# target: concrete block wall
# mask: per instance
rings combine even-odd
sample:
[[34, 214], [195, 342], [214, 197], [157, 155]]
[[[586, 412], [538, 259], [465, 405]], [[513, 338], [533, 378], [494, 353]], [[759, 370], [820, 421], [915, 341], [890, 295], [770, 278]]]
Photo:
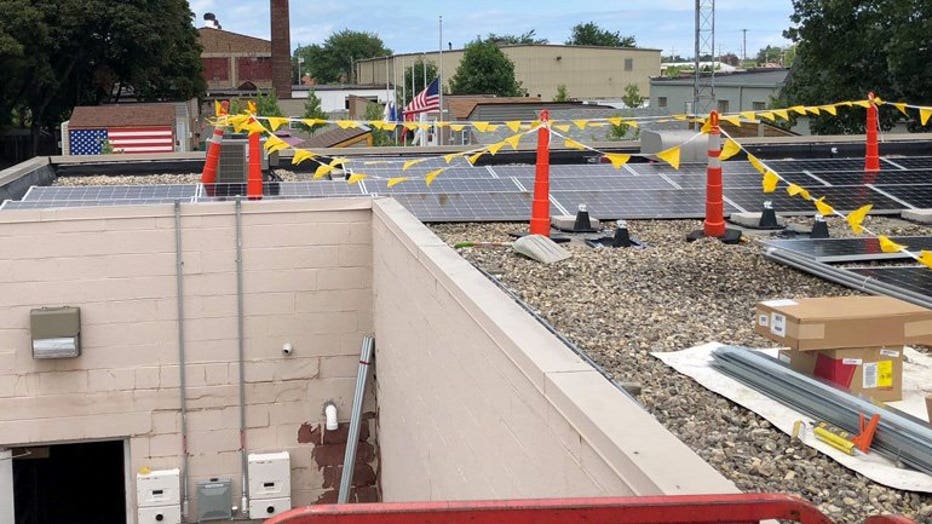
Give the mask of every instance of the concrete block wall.
[[734, 486], [660, 425], [652, 416], [581, 360], [535, 320], [393, 200], [379, 198], [373, 202], [373, 273], [381, 481], [383, 501], [393, 501], [717, 493], [738, 492]]
[[[181, 433], [174, 221], [172, 205], [157, 206], [8, 211], [0, 215], [0, 447], [73, 441], [126, 438], [130, 441], [130, 471], [180, 467]], [[342, 423], [349, 419], [362, 336], [372, 333], [371, 211], [368, 200], [318, 200], [243, 203], [244, 324], [247, 443], [251, 452], [290, 451], [292, 464], [292, 493], [294, 505], [314, 503], [333, 494], [333, 461], [315, 447], [340, 440], [321, 429], [325, 401], [335, 401]], [[185, 329], [191, 491], [197, 480], [230, 475], [238, 500], [240, 477], [234, 203], [182, 205]], [[57, 305], [80, 306], [82, 318], [82, 356], [74, 359], [35, 361], [30, 352], [29, 309]], [[360, 451], [364, 467], [377, 471], [373, 430]], [[375, 412], [374, 396], [369, 394], [365, 407], [370, 425]], [[294, 344], [293, 355], [282, 355], [284, 343]]]

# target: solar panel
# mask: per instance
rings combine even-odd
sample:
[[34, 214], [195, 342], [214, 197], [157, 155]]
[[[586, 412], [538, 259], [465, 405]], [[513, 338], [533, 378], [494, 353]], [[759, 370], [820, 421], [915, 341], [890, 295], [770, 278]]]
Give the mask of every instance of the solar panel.
[[[551, 195], [567, 210], [576, 210], [580, 204], [586, 204], [592, 217], [603, 220], [618, 219], [687, 218], [701, 218], [705, 216], [705, 194], [704, 190], [682, 189], [665, 189], [663, 190], [629, 191], [552, 191]], [[726, 203], [725, 214], [731, 214], [738, 210]]]
[[[347, 163], [347, 167], [355, 171], [368, 171], [371, 169], [396, 169], [400, 170], [405, 161], [410, 160], [409, 158], [401, 158], [397, 156], [382, 156], [380, 157], [373, 157], [357, 158]], [[442, 157], [431, 157], [415, 165], [422, 167], [426, 167], [434, 169], [440, 167], [473, 167], [464, 156], [456, 156], [451, 159], [449, 163]]]
[[386, 178], [403, 177], [422, 178], [431, 172], [441, 167], [447, 168], [438, 176], [441, 178], [449, 178], [453, 177], [464, 178], [492, 178], [491, 174], [484, 166], [480, 167], [475, 167], [471, 166], [465, 167], [450, 167], [445, 165], [437, 167], [426, 167], [419, 164], [408, 168], [407, 170], [403, 170], [401, 166], [397, 166], [389, 168], [383, 167], [368, 169], [357, 169], [352, 172], [356, 174], [365, 174], [372, 178]]
[[[570, 190], [603, 190], [607, 191], [618, 190], [676, 189], [668, 181], [658, 175], [644, 176], [598, 176], [576, 177], [557, 177], [549, 180], [549, 187], [551, 191]], [[528, 191], [533, 189], [535, 181], [533, 177], [515, 177]]]
[[[0, 209], [4, 210], [27, 209], [41, 209], [85, 207], [121, 206], [138, 205], [163, 204], [173, 203], [179, 199], [123, 199], [121, 200], [61, 200], [53, 201], [49, 200], [15, 201], [10, 200], [4, 201]], [[184, 202], [189, 202], [191, 199], [181, 199]]]
[[879, 267], [845, 268], [851, 272], [860, 275], [911, 293], [917, 295], [927, 301], [932, 295], [932, 270], [924, 266], [894, 266], [892, 267]]
[[167, 199], [182, 199], [195, 197], [197, 190], [197, 184], [167, 184], [163, 185], [120, 185], [98, 186], [36, 186], [31, 188], [23, 200], [32, 201], [68, 201], [72, 200], [87, 201], [138, 200]]
[[494, 165], [496, 166], [491, 166], [493, 171], [500, 177], [525, 176], [534, 176], [535, 172], [535, 166], [531, 165]]
[[484, 192], [520, 192], [521, 190], [512, 178], [497, 179], [491, 178], [446, 178], [441, 176], [433, 181], [429, 187], [423, 180], [415, 180], [398, 183], [389, 189], [387, 180], [365, 180], [365, 191], [369, 194], [422, 193], [461, 193]]
[[849, 171], [814, 173], [818, 178], [832, 185], [851, 185], [870, 184], [879, 185], [932, 184], [932, 170], [899, 170], [891, 168], [880, 172]]
[[350, 184], [343, 180], [326, 180], [323, 179], [319, 180], [296, 182], [284, 182], [278, 183], [279, 190], [278, 195], [288, 197], [298, 197], [305, 196], [309, 197], [332, 196], [357, 196], [363, 194], [361, 186], [357, 184]]
[[651, 176], [659, 174], [705, 174], [707, 171], [707, 164], [681, 164], [677, 170], [665, 163], [630, 163], [626, 165], [638, 174], [643, 175]]
[[[526, 221], [530, 219], [532, 196], [530, 192], [494, 192], [492, 193], [431, 194], [419, 193], [399, 193], [392, 196], [420, 220], [424, 222], [483, 222], [506, 221]], [[561, 214], [556, 208], [551, 205], [551, 214]]]
[[932, 168], [932, 156], [925, 156], [923, 157], [905, 157], [901, 158], [897, 157], [885, 157], [882, 159], [889, 163], [909, 169], [928, 169]]
[[876, 189], [918, 209], [927, 209], [932, 208], [932, 185], [928, 184], [910, 185], [881, 185], [875, 186]]
[[[865, 186], [821, 186], [817, 187], [809, 187], [814, 198], [825, 197], [825, 202], [842, 212], [855, 210], [866, 204], [873, 204], [872, 214], [895, 214], [902, 210], [905, 206]], [[816, 210], [814, 204], [799, 197], [790, 197], [782, 186], [774, 192], [766, 194], [759, 188], [724, 188], [724, 196], [736, 204], [750, 211], [757, 211], [761, 209], [763, 201], [768, 200], [772, 202], [777, 213], [782, 214], [809, 215], [815, 214]]]
[[[762, 188], [762, 176], [756, 171], [752, 173], [723, 173], [723, 188]], [[707, 183], [707, 175], [704, 173], [700, 174], [668, 174], [664, 175], [671, 181], [683, 188], [690, 189], [694, 189], [705, 188]], [[782, 176], [790, 182], [806, 187], [821, 186], [818, 181], [804, 173], [791, 173], [781, 173]]]
[[803, 170], [815, 172], [834, 171], [848, 171], [860, 169], [863, 170], [865, 162], [863, 158], [825, 158], [821, 159], [787, 159], [765, 160], [763, 161], [774, 170], [779, 172], [786, 171], [803, 171]]
[[[909, 256], [901, 252], [893, 253], [885, 253], [881, 250], [877, 238], [873, 237], [861, 238], [794, 239], [783, 239], [762, 241], [763, 245], [794, 253], [818, 262], [831, 263], [874, 260], [908, 258]], [[909, 237], [894, 237], [890, 240], [908, 246], [910, 250], [915, 251], [926, 249], [932, 249], [932, 236], [913, 236]]]
[[556, 164], [550, 164], [550, 175], [558, 177], [565, 177], [576, 176], [581, 177], [604, 176], [612, 176], [626, 171], [620, 169], [616, 169], [610, 164], [580, 164], [576, 165]]

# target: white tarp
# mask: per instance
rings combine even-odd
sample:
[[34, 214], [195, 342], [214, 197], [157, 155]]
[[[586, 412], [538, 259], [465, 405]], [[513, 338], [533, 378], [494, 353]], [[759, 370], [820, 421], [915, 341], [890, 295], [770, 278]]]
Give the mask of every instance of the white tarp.
[[[767, 396], [752, 389], [711, 367], [712, 351], [723, 344], [713, 342], [675, 352], [653, 353], [653, 355], [677, 371], [690, 377], [706, 388], [760, 415], [780, 430], [791, 435], [795, 421], [800, 420], [810, 421], [809, 417], [783, 405]], [[848, 455], [816, 439], [809, 430], [801, 434], [803, 443], [831, 457], [841, 464], [883, 485], [896, 489], [932, 493], [932, 475], [897, 467], [894, 462], [876, 453]], [[888, 405], [923, 420], [927, 419], [923, 389], [932, 386], [932, 358], [909, 348], [905, 348], [903, 370], [903, 400]], [[777, 350], [760, 350], [775, 358]]]

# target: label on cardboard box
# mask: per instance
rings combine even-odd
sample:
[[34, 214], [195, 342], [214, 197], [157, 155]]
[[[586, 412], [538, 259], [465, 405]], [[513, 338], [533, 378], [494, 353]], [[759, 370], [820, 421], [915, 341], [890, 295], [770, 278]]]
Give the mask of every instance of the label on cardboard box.
[[759, 325], [763, 327], [767, 327], [769, 324], [769, 316], [766, 314], [760, 314], [758, 320]]
[[885, 387], [889, 388], [893, 386], [893, 361], [887, 360], [877, 362], [878, 387], [884, 388]]
[[862, 359], [858, 358], [843, 358], [841, 362], [845, 365], [849, 365], [858, 366], [862, 365], [863, 361]]
[[895, 358], [899, 356], [900, 355], [899, 351], [890, 350], [890, 349], [883, 348], [881, 349], [880, 350], [880, 354], [884, 356], [894, 357]]
[[786, 319], [785, 315], [776, 312], [772, 312], [770, 316], [770, 329], [771, 333], [777, 336], [782, 337], [786, 337]]
[[877, 363], [868, 363], [863, 366], [862, 372], [863, 376], [863, 383], [862, 387], [865, 389], [872, 389], [878, 387], [878, 368]]
[[795, 306], [799, 303], [791, 299], [775, 299], [761, 302], [763, 305], [776, 308], [776, 307]]

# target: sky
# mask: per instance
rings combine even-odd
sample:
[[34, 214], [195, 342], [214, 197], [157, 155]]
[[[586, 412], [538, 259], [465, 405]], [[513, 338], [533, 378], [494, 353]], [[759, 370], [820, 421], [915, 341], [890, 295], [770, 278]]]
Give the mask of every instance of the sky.
[[[434, 51], [440, 46], [440, 17], [442, 17], [442, 40], [457, 49], [479, 36], [490, 34], [522, 34], [533, 29], [538, 37], [560, 45], [567, 40], [574, 25], [592, 21], [604, 29], [634, 36], [639, 47], [662, 49], [664, 55], [677, 54], [691, 58], [694, 47], [695, 16], [693, 0], [531, 0], [527, 1], [507, 0], [491, 1], [479, 0], [441, 1], [407, 0], [396, 2], [361, 0], [290, 0], [291, 48], [323, 42], [331, 33], [345, 29], [375, 33], [395, 53]], [[759, 49], [768, 45], [785, 46], [790, 43], [782, 37], [782, 31], [790, 26], [791, 0], [717, 0], [715, 15], [715, 48], [721, 53], [733, 53], [742, 57], [742, 29], [747, 29], [747, 56], [754, 56]], [[214, 12], [224, 30], [269, 39], [269, 0], [190, 0], [195, 26], [204, 27], [203, 13]]]

